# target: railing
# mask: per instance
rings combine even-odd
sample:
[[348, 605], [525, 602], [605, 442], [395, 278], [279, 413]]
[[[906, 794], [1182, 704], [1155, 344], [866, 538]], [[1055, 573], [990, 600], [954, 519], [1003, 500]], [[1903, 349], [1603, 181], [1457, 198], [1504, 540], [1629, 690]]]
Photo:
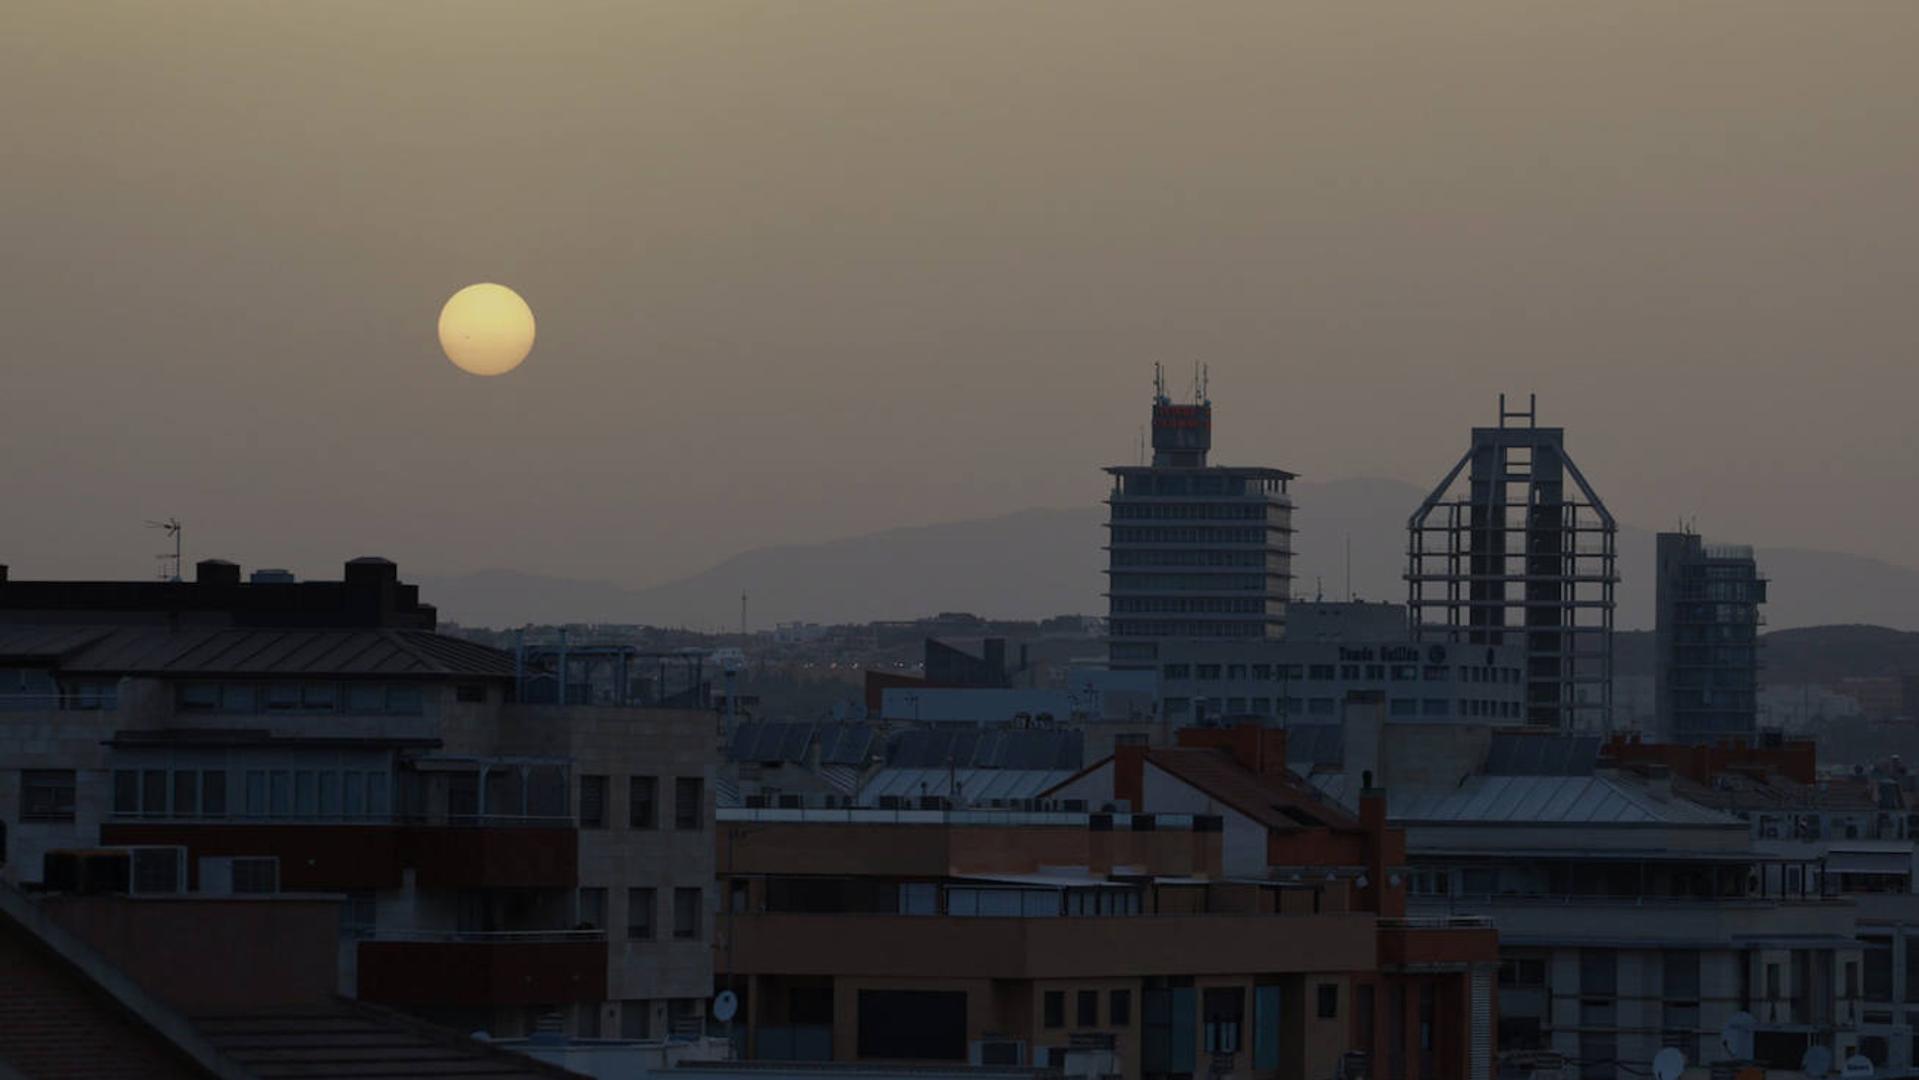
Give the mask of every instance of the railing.
[[117, 695], [41, 694], [18, 694], [14, 695], [0, 695], [0, 712], [53, 711], [112, 711], [118, 709]]
[[359, 935], [360, 940], [443, 943], [499, 944], [525, 944], [605, 941], [605, 930], [531, 930], [509, 931], [448, 931], [374, 928]]
[[1823, 896], [1816, 894], [1781, 896], [1748, 895], [1725, 897], [1681, 897], [1630, 895], [1453, 893], [1444, 895], [1414, 894], [1407, 899], [1409, 903], [1422, 906], [1436, 906], [1456, 903], [1474, 905], [1585, 906], [1620, 906], [1681, 909], [1704, 906], [1744, 905], [1756, 907], [1768, 907], [1786, 904], [1824, 904], [1833, 905], [1853, 903], [1854, 897], [1835, 895]]
[[1382, 929], [1427, 930], [1462, 929], [1491, 929], [1494, 925], [1493, 917], [1480, 915], [1450, 915], [1442, 916], [1380, 917], [1377, 925]]

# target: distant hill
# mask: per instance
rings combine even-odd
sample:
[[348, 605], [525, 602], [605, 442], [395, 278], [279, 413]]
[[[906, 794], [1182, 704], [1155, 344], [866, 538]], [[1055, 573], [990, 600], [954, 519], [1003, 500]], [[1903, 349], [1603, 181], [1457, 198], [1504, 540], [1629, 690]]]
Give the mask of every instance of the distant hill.
[[[646, 587], [570, 580], [506, 571], [421, 579], [425, 596], [450, 620], [476, 626], [509, 626], [532, 622], [620, 622], [713, 629], [737, 626], [740, 593], [748, 593], [751, 625], [800, 620], [828, 623], [914, 618], [947, 609], [1005, 618], [1037, 618], [1066, 613], [1103, 613], [1104, 506], [1093, 505], [1067, 509], [1033, 509], [990, 518], [895, 529], [816, 544], [771, 546], [742, 553], [690, 577]], [[1363, 598], [1402, 600], [1406, 519], [1425, 493], [1398, 480], [1362, 479], [1296, 486], [1295, 595], [1345, 596], [1349, 542], [1352, 592]], [[1759, 550], [1761, 568], [1773, 581], [1767, 619], [1773, 628], [1863, 623], [1919, 630], [1919, 571], [1847, 554], [1799, 549]], [[1643, 628], [1652, 624], [1653, 533], [1622, 527], [1618, 626]]]

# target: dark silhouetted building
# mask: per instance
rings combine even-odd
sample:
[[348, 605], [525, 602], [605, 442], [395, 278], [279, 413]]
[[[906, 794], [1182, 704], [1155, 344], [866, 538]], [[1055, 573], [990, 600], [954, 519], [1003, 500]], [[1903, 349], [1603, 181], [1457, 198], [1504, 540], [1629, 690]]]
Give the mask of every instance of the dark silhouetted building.
[[1663, 739], [1679, 743], [1714, 742], [1730, 738], [1752, 739], [1756, 735], [1759, 608], [1766, 600], [1767, 583], [1759, 574], [1751, 547], [1707, 544], [1696, 533], [1660, 533], [1657, 538], [1655, 696], [1657, 730]]

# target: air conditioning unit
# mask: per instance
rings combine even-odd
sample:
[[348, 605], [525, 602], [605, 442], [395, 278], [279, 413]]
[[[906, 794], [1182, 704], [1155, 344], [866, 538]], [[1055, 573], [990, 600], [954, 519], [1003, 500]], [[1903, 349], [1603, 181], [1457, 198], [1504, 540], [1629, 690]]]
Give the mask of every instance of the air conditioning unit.
[[252, 895], [271, 895], [279, 892], [279, 861], [276, 856], [252, 857], [206, 857], [199, 860], [198, 869], [199, 892], [211, 896]]
[[969, 1046], [969, 1064], [976, 1066], [1019, 1067], [1025, 1064], [1025, 1045], [1023, 1041], [1007, 1039], [983, 1039], [974, 1041]]

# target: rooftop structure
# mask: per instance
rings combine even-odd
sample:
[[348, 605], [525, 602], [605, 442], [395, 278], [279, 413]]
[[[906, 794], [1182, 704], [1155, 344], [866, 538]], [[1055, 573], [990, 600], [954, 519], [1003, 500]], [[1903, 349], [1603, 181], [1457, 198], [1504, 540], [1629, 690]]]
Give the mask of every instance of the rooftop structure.
[[1160, 642], [1176, 640], [1271, 640], [1282, 635], [1291, 582], [1291, 502], [1286, 487], [1294, 475], [1281, 470], [1208, 465], [1213, 406], [1199, 385], [1192, 404], [1173, 404], [1159, 378], [1152, 410], [1152, 464], [1107, 468], [1113, 478], [1108, 529], [1109, 657], [1114, 666], [1154, 666]]
[[1563, 429], [1538, 427], [1532, 398], [1524, 410], [1509, 410], [1502, 394], [1498, 427], [1473, 428], [1471, 447], [1410, 517], [1407, 577], [1411, 621], [1418, 640], [1483, 646], [1518, 645], [1525, 655], [1527, 723], [1570, 731], [1602, 732], [1610, 729], [1616, 568], [1615, 521], [1565, 450]]

